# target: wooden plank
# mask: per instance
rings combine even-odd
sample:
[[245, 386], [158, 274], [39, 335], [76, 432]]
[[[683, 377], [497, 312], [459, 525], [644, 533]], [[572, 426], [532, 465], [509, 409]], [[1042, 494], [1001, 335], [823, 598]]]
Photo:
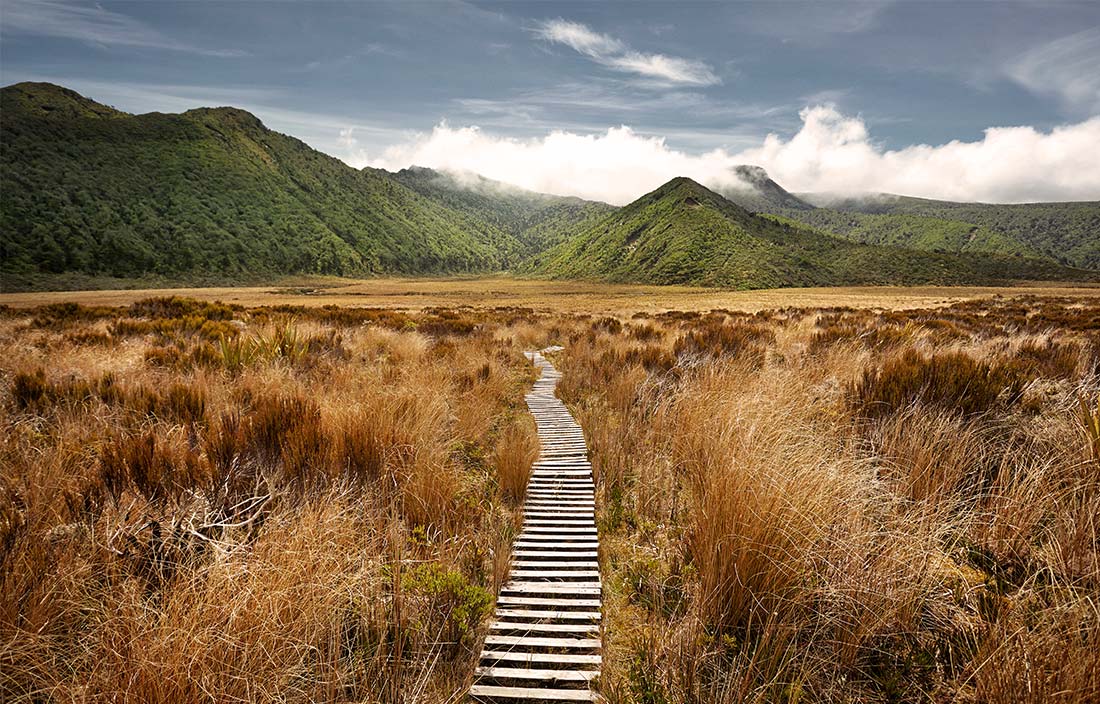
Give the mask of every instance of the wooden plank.
[[592, 519], [594, 515], [594, 510], [580, 510], [564, 508], [560, 510], [535, 510], [525, 511], [525, 518], [529, 518], [533, 520], [546, 518], [555, 519]]
[[524, 525], [535, 527], [539, 526], [548, 527], [569, 527], [594, 526], [594, 522], [592, 518], [582, 519], [575, 519], [565, 518], [561, 519], [545, 518], [538, 517], [532, 518], [524, 517]]
[[527, 609], [504, 609], [498, 608], [495, 612], [495, 616], [499, 618], [531, 619], [564, 620], [594, 620], [598, 621], [602, 619], [602, 614], [598, 611], [574, 611]]
[[[553, 550], [541, 549], [529, 549], [526, 545], [522, 549], [515, 549], [513, 555], [519, 560], [554, 559], [562, 561], [568, 561], [572, 564], [576, 563], [571, 561], [596, 561], [598, 557], [597, 550], [589, 547], [574, 550], [568, 549], [557, 549]], [[540, 548], [545, 546], [536, 546]]]
[[539, 569], [535, 570], [521, 569], [515, 569], [510, 572], [510, 577], [514, 579], [539, 580], [543, 579], [552, 580], [559, 580], [588, 579], [599, 578], [599, 570], [559, 570]]
[[580, 543], [537, 543], [533, 542], [515, 543], [513, 546], [515, 550], [514, 554], [519, 557], [554, 557], [560, 555], [572, 558], [592, 557], [594, 560], [597, 556], [598, 543], [593, 541]]
[[552, 478], [532, 477], [528, 485], [528, 491], [541, 491], [548, 492], [559, 497], [565, 498], [569, 496], [571, 491], [575, 495], [580, 492], [592, 493], [592, 485], [590, 480], [578, 480], [570, 478]]
[[556, 624], [497, 621], [490, 624], [490, 631], [523, 631], [527, 633], [563, 633], [586, 634], [599, 634], [599, 624]]
[[595, 488], [591, 481], [574, 486], [552, 486], [542, 487], [535, 485], [529, 484], [527, 488], [529, 495], [533, 492], [559, 496], [585, 496], [589, 498], [594, 498], [595, 494]]
[[575, 480], [592, 482], [592, 473], [588, 470], [534, 470], [530, 476], [530, 480], [534, 481], [543, 480]]
[[542, 569], [598, 569], [598, 562], [583, 558], [579, 558], [575, 560], [516, 560], [512, 562], [512, 567], [523, 569], [531, 569], [535, 568]]
[[548, 682], [569, 682], [590, 681], [599, 676], [599, 672], [595, 670], [570, 670], [536, 669], [521, 667], [487, 667], [483, 666], [477, 668], [475, 672], [479, 677], [488, 677], [500, 679], [523, 679], [540, 680]]
[[561, 488], [568, 489], [585, 489], [594, 490], [594, 485], [591, 477], [548, 476], [540, 475], [531, 474], [530, 485], [546, 484], [547, 485], [557, 485]]
[[481, 657], [482, 661], [511, 662], [529, 664], [544, 663], [567, 664], [598, 666], [602, 663], [602, 656], [598, 654], [560, 653], [537, 653], [506, 651], [493, 651], [487, 650], [482, 652]]
[[580, 701], [593, 702], [597, 701], [596, 695], [589, 690], [572, 689], [518, 688], [476, 684], [471, 687], [469, 694], [472, 698], [503, 699], [511, 699], [545, 701]]
[[597, 560], [598, 541], [592, 540], [581, 543], [552, 542], [548, 543], [528, 542], [512, 544], [514, 550], [533, 554], [517, 554], [516, 559], [538, 558], [542, 559], [559, 557], [564, 560], [590, 559]]
[[541, 637], [498, 635], [488, 634], [485, 640], [486, 645], [496, 645], [517, 647], [534, 647], [558, 649], [569, 649], [580, 650], [599, 649], [601, 644], [600, 640], [596, 638]]
[[601, 601], [597, 599], [541, 598], [533, 597], [502, 595], [497, 600], [498, 606], [535, 606], [558, 607], [573, 607], [589, 609], [593, 608], [597, 609], [601, 608]]
[[560, 467], [537, 467], [532, 470], [531, 477], [546, 478], [561, 478], [590, 479], [592, 476], [592, 469], [584, 467], [573, 468], [566, 466]]
[[511, 595], [534, 594], [552, 594], [559, 598], [566, 595], [573, 595], [580, 597], [600, 596], [602, 592], [600, 582], [564, 582], [560, 583], [548, 582], [510, 581], [502, 588], [501, 593]]

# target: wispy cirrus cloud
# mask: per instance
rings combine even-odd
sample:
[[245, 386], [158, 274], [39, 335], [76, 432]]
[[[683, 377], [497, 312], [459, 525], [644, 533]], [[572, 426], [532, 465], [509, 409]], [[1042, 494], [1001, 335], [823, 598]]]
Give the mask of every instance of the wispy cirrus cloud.
[[645, 53], [634, 50], [617, 38], [594, 31], [584, 24], [559, 18], [539, 23], [534, 31], [538, 38], [567, 46], [599, 64], [616, 71], [635, 74], [662, 85], [683, 85], [706, 86], [720, 84], [721, 80], [715, 73], [712, 67], [701, 61], [655, 53]]
[[1043, 44], [1028, 51], [1008, 67], [1008, 76], [1035, 94], [1055, 96], [1070, 108], [1100, 112], [1100, 27], [1094, 27]]
[[189, 53], [205, 56], [229, 58], [244, 56], [248, 53], [238, 49], [225, 49], [207, 48], [173, 38], [146, 24], [127, 15], [108, 10], [99, 5], [80, 5], [60, 0], [9, 0], [5, 5], [3, 13], [3, 33], [9, 33], [70, 39], [100, 46], [125, 46], [150, 48]]

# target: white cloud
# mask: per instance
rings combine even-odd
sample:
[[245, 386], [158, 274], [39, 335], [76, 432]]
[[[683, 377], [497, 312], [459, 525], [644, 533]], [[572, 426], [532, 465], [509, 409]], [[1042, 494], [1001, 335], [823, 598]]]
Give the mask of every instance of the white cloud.
[[1069, 107], [1089, 111], [1100, 111], [1100, 28], [1092, 28], [1053, 41], [1029, 50], [1008, 68], [1008, 76], [1036, 94], [1057, 96]]
[[621, 55], [607, 58], [605, 62], [609, 67], [626, 72], [631, 72], [660, 81], [676, 84], [698, 85], [702, 86], [718, 84], [720, 81], [710, 68], [702, 62], [657, 54], [646, 54], [632, 51]]
[[954, 141], [938, 146], [918, 145], [887, 151], [875, 144], [862, 119], [843, 115], [833, 105], [807, 107], [800, 112], [802, 127], [788, 139], [770, 133], [760, 144], [740, 151], [714, 150], [696, 155], [671, 148], [664, 139], [640, 135], [624, 125], [595, 134], [554, 131], [535, 139], [507, 138], [486, 133], [476, 127], [452, 127], [443, 122], [431, 132], [389, 147], [376, 159], [362, 162], [396, 171], [413, 164], [454, 171], [470, 171], [536, 191], [596, 199], [617, 204], [627, 203], [675, 176], [687, 176], [709, 185], [737, 185], [729, 170], [739, 164], [762, 165], [777, 182], [792, 191], [881, 192], [964, 201], [1017, 202], [1048, 200], [1100, 200], [1100, 165], [1095, 158], [1095, 145], [1100, 143], [1100, 117], [1042, 132], [1030, 127], [996, 127], [987, 129], [982, 140], [971, 142]]
[[594, 58], [598, 58], [610, 54], [621, 52], [624, 48], [623, 44], [610, 36], [592, 31], [586, 25], [561, 19], [542, 22], [536, 30], [536, 34], [546, 40], [566, 45], [578, 52]]
[[24, 34], [72, 39], [105, 46], [117, 45], [154, 48], [217, 57], [239, 57], [247, 54], [243, 51], [232, 49], [209, 49], [174, 39], [143, 23], [126, 15], [108, 10], [99, 5], [85, 6], [57, 0], [11, 0], [5, 3], [3, 19], [4, 30]]
[[704, 62], [656, 53], [648, 54], [633, 50], [616, 38], [593, 31], [583, 24], [562, 19], [543, 21], [535, 30], [536, 35], [545, 40], [565, 45], [603, 65], [617, 71], [639, 75], [660, 85], [692, 85], [705, 86], [719, 84], [720, 80], [711, 67]]

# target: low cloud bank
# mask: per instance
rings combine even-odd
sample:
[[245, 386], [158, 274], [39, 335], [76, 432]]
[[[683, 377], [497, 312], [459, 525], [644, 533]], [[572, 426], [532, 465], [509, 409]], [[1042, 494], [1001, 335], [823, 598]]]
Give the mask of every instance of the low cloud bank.
[[392, 170], [417, 165], [452, 171], [471, 171], [528, 189], [625, 204], [676, 176], [687, 176], [710, 186], [738, 187], [732, 167], [741, 164], [759, 165], [787, 190], [845, 193], [883, 192], [960, 201], [1013, 202], [1069, 200], [1100, 200], [1100, 162], [1095, 157], [1096, 144], [1100, 144], [1100, 117], [1042, 132], [1030, 127], [991, 127], [980, 141], [914, 146], [888, 151], [875, 144], [861, 118], [842, 115], [834, 106], [820, 105], [801, 110], [802, 127], [789, 140], [770, 133], [759, 146], [734, 153], [721, 149], [695, 155], [670, 148], [662, 138], [639, 135], [626, 126], [586, 135], [558, 130], [536, 139], [516, 139], [491, 135], [475, 127], [452, 127], [442, 122], [430, 132], [387, 148], [378, 159], [360, 157], [348, 160]]

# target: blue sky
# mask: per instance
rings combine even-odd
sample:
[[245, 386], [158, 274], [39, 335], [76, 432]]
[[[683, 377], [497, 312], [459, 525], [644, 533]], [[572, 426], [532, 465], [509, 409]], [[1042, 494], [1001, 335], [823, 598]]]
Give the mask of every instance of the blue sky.
[[[869, 190], [877, 184], [916, 195], [997, 200], [1100, 198], [1100, 168], [1070, 154], [1100, 133], [1100, 3], [1059, 2], [488, 3], [40, 2], [3, 0], [0, 18], [0, 76], [5, 84], [23, 80], [51, 80], [129, 112], [177, 111], [202, 105], [234, 105], [251, 110], [272, 127], [354, 164], [398, 168], [414, 161], [444, 168], [474, 169], [526, 186], [618, 201], [679, 169], [711, 179], [736, 158], [755, 159], [793, 188], [803, 190]], [[1050, 169], [995, 178], [974, 176], [1005, 154], [1010, 169]], [[604, 182], [654, 161], [617, 190]], [[1012, 138], [991, 145], [989, 128], [1029, 128], [1029, 132], [992, 133]]]

